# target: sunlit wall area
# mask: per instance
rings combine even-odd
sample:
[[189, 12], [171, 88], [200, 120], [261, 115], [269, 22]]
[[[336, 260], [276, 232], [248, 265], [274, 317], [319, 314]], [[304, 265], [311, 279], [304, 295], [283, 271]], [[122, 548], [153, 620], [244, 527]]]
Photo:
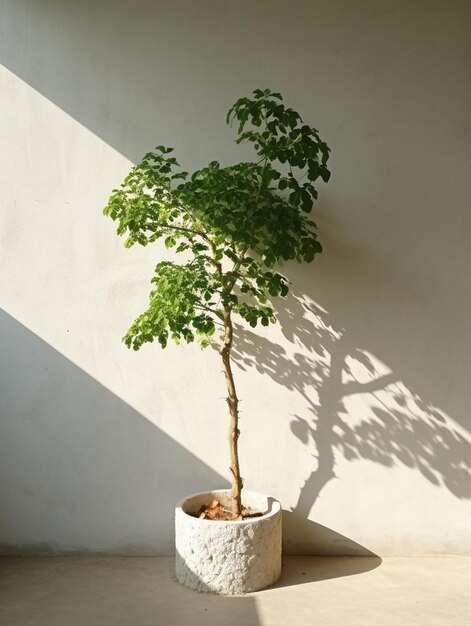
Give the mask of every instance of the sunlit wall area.
[[173, 346], [162, 352], [156, 344], [130, 353], [119, 340], [145, 304], [156, 261], [169, 253], [158, 247], [125, 249], [101, 211], [111, 191], [144, 153], [158, 144], [173, 146], [184, 169], [191, 170], [215, 159], [225, 164], [252, 158], [249, 148], [237, 146], [224, 118], [233, 101], [257, 88], [273, 88], [322, 134], [331, 147], [332, 181], [320, 187], [315, 216], [324, 252], [311, 266], [286, 265], [283, 270], [292, 282], [292, 296], [276, 302], [280, 325], [259, 331], [237, 328], [235, 376], [241, 400], [241, 464], [246, 486], [278, 497], [285, 508], [285, 550], [300, 553], [408, 555], [471, 552], [471, 429], [469, 381], [471, 377], [470, 128], [471, 7], [467, 1], [358, 0], [273, 2], [105, 1], [70, 3], [53, 0], [0, 0], [0, 136], [0, 337], [0, 543], [3, 552], [100, 552], [164, 554], [173, 552], [173, 502], [188, 493], [228, 484], [227, 420], [221, 359], [215, 351]]

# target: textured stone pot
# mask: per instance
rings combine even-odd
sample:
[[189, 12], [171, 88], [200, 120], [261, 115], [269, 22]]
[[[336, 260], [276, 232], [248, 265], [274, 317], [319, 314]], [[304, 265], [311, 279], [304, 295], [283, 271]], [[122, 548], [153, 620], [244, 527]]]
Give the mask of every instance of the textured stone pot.
[[258, 493], [244, 490], [242, 500], [244, 507], [263, 512], [263, 516], [239, 521], [214, 521], [193, 517], [190, 513], [197, 513], [202, 505], [208, 504], [216, 497], [224, 507], [228, 505], [230, 492], [225, 489], [191, 495], [176, 506], [176, 570], [177, 580], [184, 585], [200, 592], [210, 592], [222, 594], [242, 594], [261, 589], [277, 581], [281, 573], [281, 505], [277, 500]]

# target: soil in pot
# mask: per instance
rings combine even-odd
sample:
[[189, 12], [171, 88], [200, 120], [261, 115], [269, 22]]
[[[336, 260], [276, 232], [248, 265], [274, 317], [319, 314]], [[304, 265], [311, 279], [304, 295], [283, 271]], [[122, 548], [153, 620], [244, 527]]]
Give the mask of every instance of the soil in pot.
[[206, 519], [214, 521], [239, 521], [250, 518], [261, 517], [263, 513], [255, 510], [243, 507], [242, 514], [238, 516], [229, 509], [223, 506], [219, 500], [213, 499], [209, 504], [201, 506], [199, 510], [192, 516], [202, 519]]

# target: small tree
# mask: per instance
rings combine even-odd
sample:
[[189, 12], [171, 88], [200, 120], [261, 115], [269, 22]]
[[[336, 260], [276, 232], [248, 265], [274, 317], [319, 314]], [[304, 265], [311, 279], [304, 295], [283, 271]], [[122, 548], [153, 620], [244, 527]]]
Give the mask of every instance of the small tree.
[[239, 315], [253, 328], [259, 323], [265, 326], [277, 320], [269, 302], [272, 297], [288, 295], [288, 280], [274, 268], [281, 261], [311, 262], [322, 249], [317, 239], [315, 223], [308, 218], [317, 195], [314, 183], [319, 177], [326, 183], [330, 176], [327, 164], [330, 150], [316, 129], [304, 124], [298, 112], [284, 106], [280, 94], [256, 89], [250, 98], [239, 99], [228, 112], [227, 123], [238, 122], [238, 142], [252, 142], [258, 160], [222, 167], [216, 160], [189, 176], [187, 172], [177, 171], [179, 164], [171, 154], [174, 149], [159, 146], [132, 169], [119, 189], [113, 192], [103, 212], [118, 223], [117, 234], [127, 235], [126, 248], [138, 243], [144, 246], [163, 237], [167, 247], [184, 254], [184, 263], [164, 261], [157, 264], [148, 308], [134, 322], [122, 340], [135, 350], [156, 339], [164, 349], [170, 336], [175, 342], [199, 340], [202, 347], [216, 343], [213, 336], [217, 327], [221, 327], [220, 349], [226, 380], [230, 418], [229, 432], [232, 512], [238, 517], [242, 515], [241, 492], [242, 488], [238, 452], [238, 401], [231, 364], [231, 352], [233, 344], [233, 315]]

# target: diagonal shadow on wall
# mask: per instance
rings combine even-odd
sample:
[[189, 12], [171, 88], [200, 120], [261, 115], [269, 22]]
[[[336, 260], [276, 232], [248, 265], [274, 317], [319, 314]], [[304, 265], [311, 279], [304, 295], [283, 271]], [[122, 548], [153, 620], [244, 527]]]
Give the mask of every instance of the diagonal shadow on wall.
[[174, 505], [180, 499], [193, 492], [225, 486], [227, 481], [127, 404], [7, 314], [0, 312], [0, 430], [0, 542], [2, 552], [47, 554], [70, 552], [93, 552], [152, 555], [172, 554]]
[[[296, 508], [286, 521], [302, 537], [320, 537], [324, 531], [308, 521], [307, 516], [324, 486], [335, 476], [335, 453], [372, 460], [390, 468], [395, 462], [418, 469], [428, 481], [444, 486], [458, 498], [469, 498], [469, 443], [435, 403], [445, 408], [457, 423], [469, 430], [469, 413], [463, 397], [467, 319], [466, 290], [448, 276], [460, 276], [460, 257], [447, 258], [447, 279], [440, 284], [439, 299], [460, 305], [429, 309], [420, 302], [430, 302], [421, 292], [430, 285], [420, 276], [393, 276], [397, 268], [379, 253], [362, 264], [356, 251], [351, 256], [334, 249], [328, 265], [319, 270], [320, 298], [330, 313], [318, 309], [319, 324], [308, 321], [312, 280], [295, 280], [302, 290], [279, 309], [284, 337], [301, 345], [295, 357], [289, 358], [282, 347], [248, 333], [240, 346], [239, 364], [250, 365], [306, 398], [306, 412], [292, 417], [291, 428], [294, 435], [314, 450], [313, 469], [301, 489]], [[218, 119], [225, 128], [217, 98], [208, 103], [207, 87], [222, 86], [220, 93], [240, 96], [241, 77], [228, 73], [219, 53], [232, 56], [227, 32], [223, 46], [219, 46], [220, 27], [210, 31], [215, 36], [201, 39], [216, 11], [193, 21], [195, 7], [178, 16], [172, 2], [131, 4], [126, 2], [64, 3], [57, 0], [6, 0], [2, 5], [0, 52], [2, 62], [15, 74], [131, 160], [137, 161], [154, 140], [183, 148], [188, 159], [205, 158], [212, 148], [212, 134]], [[83, 489], [95, 503], [100, 490], [87, 471], [87, 462], [106, 475], [106, 465], [91, 435], [101, 422], [88, 419], [86, 410], [81, 416], [88, 430], [89, 454], [80, 445], [62, 448], [37, 426], [45, 448], [53, 455], [77, 453], [82, 468], [73, 487]], [[145, 422], [129, 436], [125, 415], [136, 414], [116, 399], [107, 401], [116, 425], [123, 432], [118, 453], [123, 458], [153, 427]], [[111, 502], [116, 520], [120, 519], [119, 495], [132, 492], [137, 502], [145, 500], [141, 490], [155, 498], [159, 493], [147, 483], [127, 477], [127, 473], [117, 471]], [[429, 259], [429, 241], [442, 241], [448, 225], [459, 222], [460, 212], [450, 205], [447, 224], [441, 220], [429, 233], [412, 240], [423, 258]], [[455, 394], [433, 383], [423, 361], [442, 363], [444, 345], [453, 346], [445, 364], [451, 378], [457, 379]], [[369, 393], [374, 399], [370, 413], [354, 424], [345, 420], [345, 409], [352, 396]], [[414, 214], [417, 224], [429, 219], [428, 201], [406, 207], [407, 217]], [[285, 14], [296, 22], [296, 40], [302, 39], [299, 28], [306, 28], [308, 41], [312, 25], [287, 7]], [[349, 194], [349, 213], [359, 209], [364, 220], [376, 212], [374, 201], [367, 201], [365, 216], [361, 212], [360, 200]], [[167, 465], [146, 460], [161, 449], [150, 439], [143, 457], [152, 471]], [[61, 424], [57, 416], [47, 415], [48, 423], [73, 440], [74, 427]], [[396, 249], [396, 233], [382, 227], [384, 251]], [[52, 463], [33, 449], [37, 463], [43, 463], [54, 485], [58, 483]], [[382, 375], [366, 348], [392, 366], [392, 374]], [[263, 75], [269, 85], [280, 73], [267, 62]], [[330, 9], [332, 22], [342, 19], [347, 2]], [[355, 380], [352, 361], [370, 373], [364, 380]], [[333, 533], [326, 545], [345, 545], [349, 540]], [[66, 403], [67, 380], [57, 392], [59, 405]], [[186, 102], [189, 92], [199, 119], [189, 116]], [[363, 299], [366, 295], [370, 323], [365, 335]], [[238, 54], [251, 56], [254, 49], [240, 50], [239, 32], [235, 29]], [[401, 191], [391, 196], [391, 201], [403, 204], [407, 195]], [[261, 21], [258, 37], [274, 37]], [[413, 224], [395, 212], [398, 223], [413, 229]], [[37, 503], [43, 519], [47, 520], [47, 504]], [[68, 395], [75, 402], [82, 399], [79, 390]], [[131, 453], [131, 468], [143, 462]], [[230, 20], [235, 19], [237, 10], [226, 7]], [[179, 128], [165, 123], [169, 119], [182, 121]], [[440, 328], [441, 342], [434, 342], [435, 328]], [[382, 339], [395, 330], [397, 337], [389, 342]], [[117, 455], [110, 453], [112, 467], [119, 465]], [[42, 389], [34, 393], [41, 410]], [[421, 310], [431, 318], [426, 325], [419, 314]], [[117, 438], [104, 430], [112, 447]], [[333, 241], [322, 234], [322, 241], [332, 248]], [[79, 519], [87, 521], [86, 512], [78, 511]], [[406, 391], [400, 381], [407, 380], [411, 388]], [[66, 484], [62, 494], [66, 502], [69, 492]], [[394, 328], [394, 311], [401, 313]], [[196, 152], [189, 153], [188, 144], [196, 146]], [[415, 350], [408, 350], [412, 335]], [[438, 269], [430, 262], [430, 275]], [[408, 305], [413, 314], [403, 314]], [[25, 355], [25, 373], [30, 371]], [[412, 115], [408, 133], [415, 123]], [[107, 512], [102, 512], [105, 529]], [[349, 543], [354, 554], [359, 548]], [[302, 541], [292, 547], [301, 550]], [[128, 528], [124, 519], [120, 530]], [[266, 11], [262, 5], [253, 11]]]
[[[217, 83], [224, 81], [225, 90], [235, 95], [223, 103], [227, 109], [239, 94], [231, 72], [221, 72], [221, 50], [215, 51], [220, 41], [220, 19], [229, 27], [225, 35], [228, 44], [223, 47], [226, 63], [231, 63], [230, 36], [240, 55], [240, 33], [234, 26], [234, 19], [240, 19], [240, 11], [225, 7], [222, 12], [217, 4], [202, 11], [201, 6], [186, 2], [178, 12], [171, 0], [156, 2], [144, 0], [131, 4], [122, 0], [98, 0], [94, 2], [64, 3], [59, 0], [43, 0], [40, 4], [33, 0], [3, 0], [0, 9], [0, 63], [108, 144], [134, 162], [140, 160], [156, 137], [162, 142], [187, 150], [189, 133], [198, 148], [192, 157], [205, 152], [208, 147], [208, 128], [219, 122], [221, 130], [225, 125], [225, 113], [215, 97], [213, 103], [208, 102], [208, 73], [215, 73]], [[262, 21], [266, 14], [265, 6], [252, 6], [250, 22]], [[167, 119], [181, 119], [180, 128], [169, 131]], [[190, 97], [195, 107], [195, 115], [190, 117], [184, 109]], [[280, 9], [284, 19], [289, 15], [299, 30], [299, 22], [288, 9]], [[212, 38], [201, 29], [211, 28]], [[250, 52], [246, 51], [247, 62], [251, 61]], [[254, 12], [260, 16], [260, 20], [253, 19]], [[248, 27], [242, 19], [242, 28]]]
[[[0, 310], [0, 553], [15, 555], [97, 554], [158, 555], [173, 553], [173, 514], [175, 502], [192, 492], [227, 486], [227, 481], [127, 404], [5, 312]], [[349, 548], [348, 553], [373, 557], [369, 559], [325, 562], [307, 576], [300, 576], [295, 564], [291, 564], [278, 586], [295, 585], [325, 579], [362, 573], [377, 567], [381, 561], [376, 555], [332, 530], [308, 521], [299, 528], [286, 511], [285, 523], [298, 535], [308, 532], [308, 542], [316, 535], [320, 543], [333, 538]], [[242, 615], [258, 624], [253, 599], [244, 599], [244, 605], [224, 605], [224, 615], [229, 608], [228, 620]], [[219, 598], [207, 600], [219, 616]], [[7, 559], [3, 566], [16, 570]]]

